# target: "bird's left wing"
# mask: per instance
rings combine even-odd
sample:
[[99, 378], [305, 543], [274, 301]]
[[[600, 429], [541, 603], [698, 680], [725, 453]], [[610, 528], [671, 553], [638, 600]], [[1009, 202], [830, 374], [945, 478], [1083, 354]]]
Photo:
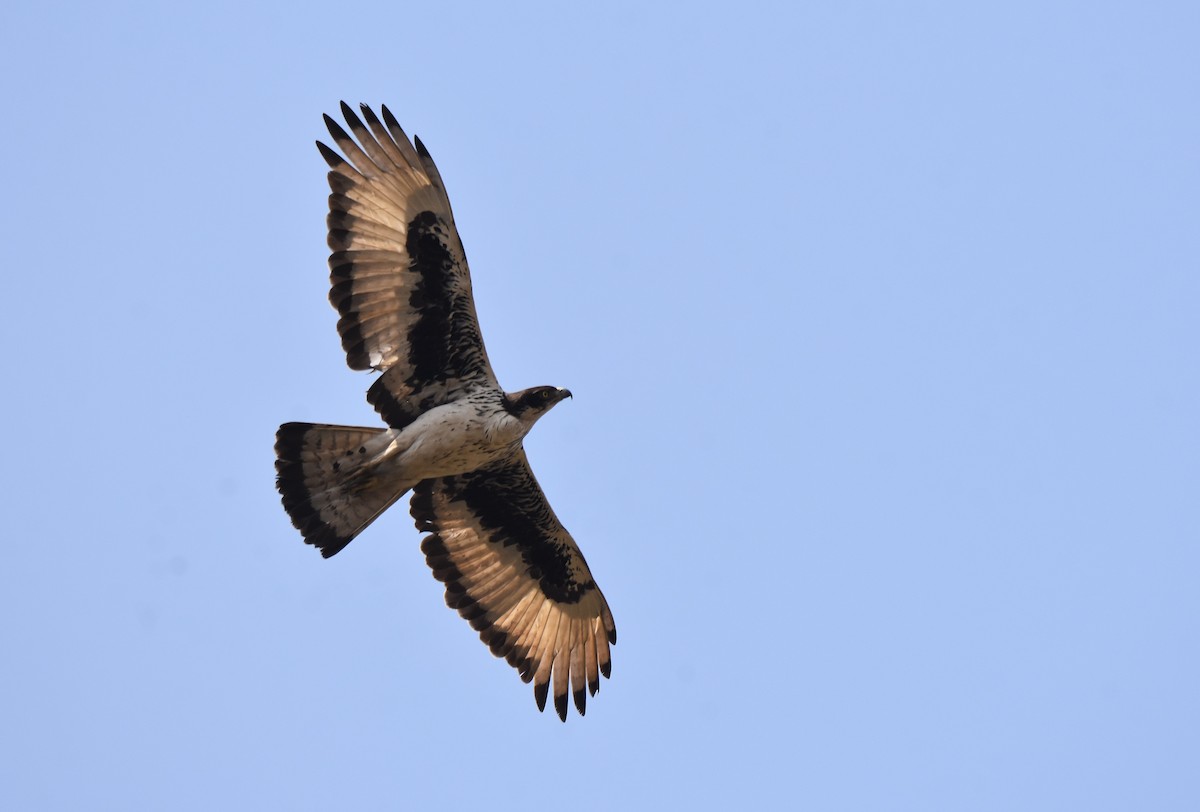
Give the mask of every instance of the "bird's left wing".
[[498, 389], [480, 334], [466, 258], [440, 173], [419, 139], [411, 141], [385, 105], [380, 119], [368, 106], [362, 106], [363, 120], [344, 102], [340, 107], [350, 133], [326, 115], [325, 124], [342, 155], [318, 141], [318, 146], [329, 167], [329, 215], [327, 219], [331, 277], [330, 300], [341, 316], [337, 325], [350, 368], [361, 370], [372, 369], [384, 372], [368, 392], [368, 399], [392, 427], [401, 429], [429, 407], [450, 401], [465, 388], [481, 383]]
[[557, 714], [566, 721], [568, 684], [579, 714], [585, 713], [586, 693], [597, 693], [600, 675], [610, 676], [610, 644], [616, 643], [616, 631], [611, 612], [574, 540], [554, 515], [521, 450], [513, 458], [476, 472], [424, 481], [415, 486], [410, 508], [418, 529], [430, 532], [421, 545], [436, 578], [446, 584], [446, 603], [466, 618], [495, 655], [504, 658], [518, 670], [524, 682], [533, 682], [538, 708], [543, 710], [551, 685]]

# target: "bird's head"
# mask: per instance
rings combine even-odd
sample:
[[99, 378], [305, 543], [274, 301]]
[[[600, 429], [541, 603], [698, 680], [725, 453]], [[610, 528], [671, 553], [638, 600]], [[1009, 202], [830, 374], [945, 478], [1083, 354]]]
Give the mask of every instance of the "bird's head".
[[572, 393], [566, 389], [549, 386], [538, 386], [505, 395], [505, 408], [517, 418], [530, 425], [564, 399], [572, 397]]

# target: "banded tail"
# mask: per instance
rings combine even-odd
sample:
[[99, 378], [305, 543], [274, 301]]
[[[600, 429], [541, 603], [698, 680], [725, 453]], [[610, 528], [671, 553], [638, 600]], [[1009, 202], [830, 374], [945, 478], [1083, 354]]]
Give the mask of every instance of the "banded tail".
[[275, 446], [277, 482], [284, 508], [307, 543], [317, 547], [325, 558], [335, 555], [412, 486], [395, 479], [380, 479], [370, 463], [382, 448], [384, 429], [366, 428], [292, 422], [282, 425], [277, 433]]

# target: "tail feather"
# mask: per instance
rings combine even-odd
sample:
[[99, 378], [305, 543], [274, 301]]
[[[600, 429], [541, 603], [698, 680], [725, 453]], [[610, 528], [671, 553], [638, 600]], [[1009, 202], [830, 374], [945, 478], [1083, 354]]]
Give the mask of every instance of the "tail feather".
[[408, 490], [409, 486], [395, 479], [383, 479], [375, 475], [371, 461], [384, 439], [385, 429], [364, 428], [304, 423], [286, 423], [279, 428], [275, 442], [277, 482], [284, 508], [307, 543], [316, 546], [325, 558], [336, 554]]

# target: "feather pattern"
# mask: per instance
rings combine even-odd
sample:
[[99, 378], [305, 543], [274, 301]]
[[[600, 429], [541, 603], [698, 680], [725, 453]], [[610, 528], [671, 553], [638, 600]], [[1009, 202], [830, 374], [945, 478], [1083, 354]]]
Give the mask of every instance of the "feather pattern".
[[275, 443], [277, 482], [285, 508], [308, 543], [317, 547], [326, 558], [334, 555], [405, 493], [410, 485], [393, 478], [380, 476], [370, 465], [390, 440], [387, 430], [307, 423], [286, 423], [278, 430]]
[[433, 160], [420, 144], [414, 148], [386, 106], [381, 121], [367, 106], [362, 109], [366, 123], [344, 102], [341, 109], [350, 133], [327, 115], [324, 122], [341, 154], [318, 141], [318, 146], [329, 167], [329, 214], [327, 219], [331, 277], [330, 301], [339, 312], [338, 330], [351, 369], [374, 369], [384, 373], [372, 387], [368, 399], [392, 427], [401, 429], [433, 406], [444, 404], [475, 383], [498, 387], [480, 334], [467, 263], [448, 198]]
[[527, 682], [532, 680], [538, 708], [544, 708], [551, 689], [556, 713], [565, 720], [569, 693], [580, 715], [585, 712], [585, 692], [594, 695], [599, 687], [599, 677], [610, 675], [610, 645], [617, 641], [612, 614], [575, 542], [551, 510], [521, 450], [513, 459], [479, 471], [420, 482], [415, 488], [410, 508], [419, 530], [428, 532], [421, 547], [435, 576], [446, 585], [446, 602], [468, 620], [496, 656], [507, 658]]

